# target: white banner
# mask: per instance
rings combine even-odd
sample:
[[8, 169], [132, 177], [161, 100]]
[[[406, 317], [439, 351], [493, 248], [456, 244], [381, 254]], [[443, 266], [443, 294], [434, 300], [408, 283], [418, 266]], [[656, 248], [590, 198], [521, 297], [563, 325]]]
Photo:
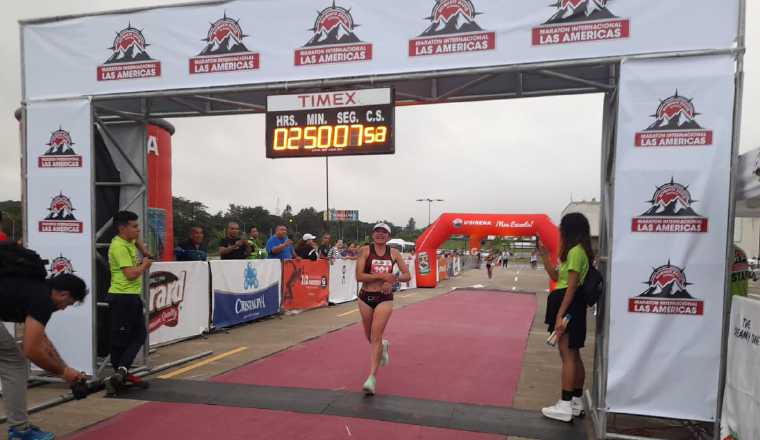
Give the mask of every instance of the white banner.
[[216, 260], [210, 262], [212, 281], [212, 324], [216, 327], [225, 327], [253, 320], [276, 313], [280, 310], [282, 268], [280, 260], [272, 259], [263, 260]]
[[94, 309], [96, 292], [92, 289], [93, 263], [92, 245], [94, 234], [92, 223], [93, 175], [90, 102], [87, 98], [67, 101], [28, 104], [26, 110], [26, 148], [24, 156], [26, 166], [25, 201], [27, 208], [25, 240], [28, 246], [50, 261], [49, 269], [51, 276], [62, 273], [72, 273], [84, 279], [90, 291], [83, 305], [55, 313], [47, 326], [46, 332], [66, 362], [73, 368], [92, 374], [95, 362]]
[[417, 287], [416, 280], [416, 273], [415, 256], [412, 254], [404, 254], [403, 257], [406, 263], [410, 273], [411, 277], [410, 282], [404, 282], [400, 283], [399, 289], [402, 290], [413, 289]]
[[760, 439], [760, 420], [758, 416], [760, 412], [760, 377], [756, 368], [760, 365], [760, 301], [742, 297], [734, 297], [732, 305], [731, 318], [728, 338], [727, 369], [723, 407], [721, 419], [721, 439], [729, 440]]
[[151, 346], [175, 341], [198, 335], [209, 329], [210, 300], [209, 285], [210, 278], [208, 262], [156, 262], [151, 267], [150, 273], [149, 308], [149, 338]]
[[329, 301], [336, 304], [351, 301], [357, 299], [358, 287], [356, 276], [356, 260], [336, 259], [330, 264], [329, 285]]
[[725, 286], [727, 238], [735, 62], [730, 56], [623, 62], [621, 73], [620, 100], [616, 154], [611, 289], [607, 405], [610, 412], [710, 421], [716, 418]]
[[[691, 0], [687, 6], [678, 1], [644, 0], [615, 1], [583, 0], [557, 2], [485, 0], [449, 0], [427, 1], [387, 0], [380, 2], [365, 0], [238, 0], [213, 4], [164, 7], [133, 12], [91, 16], [41, 23], [22, 23], [24, 100], [142, 91], [191, 88], [400, 73], [689, 50], [731, 48], [735, 46], [738, 23], [739, 0], [722, 0], [718, 8], [713, 0]], [[683, 17], [674, 32], [674, 17]], [[54, 73], [39, 66], [57, 66]]]

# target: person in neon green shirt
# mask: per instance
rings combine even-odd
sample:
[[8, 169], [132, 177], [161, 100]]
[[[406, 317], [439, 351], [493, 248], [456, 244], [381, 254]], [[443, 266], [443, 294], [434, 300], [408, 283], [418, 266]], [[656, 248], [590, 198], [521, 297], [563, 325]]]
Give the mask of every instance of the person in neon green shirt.
[[[147, 337], [142, 297], [143, 289], [143, 274], [149, 271], [153, 259], [144, 244], [139, 240], [140, 230], [137, 214], [130, 211], [120, 211], [114, 217], [113, 223], [119, 233], [112, 239], [108, 254], [111, 277], [108, 300], [111, 325], [111, 346], [110, 355], [114, 374], [105, 380], [107, 391], [110, 395], [117, 394], [125, 384], [147, 386], [139, 377], [129, 374], [128, 371]], [[142, 262], [138, 257], [138, 250], [143, 254]]]
[[732, 266], [730, 288], [732, 296], [747, 296], [748, 292], [748, 281], [752, 274], [751, 273], [746, 254], [742, 249], [733, 244], [734, 258]]
[[[582, 396], [585, 378], [585, 368], [579, 351], [585, 345], [586, 329], [586, 305], [584, 299], [578, 294], [578, 289], [584, 281], [594, 257], [590, 236], [590, 227], [586, 217], [579, 213], [570, 213], [563, 217], [560, 224], [560, 265], [555, 269], [546, 250], [539, 243], [539, 251], [542, 257], [545, 269], [550, 278], [557, 283], [556, 289], [549, 294], [547, 301], [545, 322], [548, 326], [549, 333], [556, 331], [562, 365], [561, 372], [562, 385], [561, 398], [555, 405], [543, 408], [542, 413], [545, 417], [570, 423], [574, 417], [580, 416], [583, 411]], [[570, 321], [563, 321], [566, 316]]]

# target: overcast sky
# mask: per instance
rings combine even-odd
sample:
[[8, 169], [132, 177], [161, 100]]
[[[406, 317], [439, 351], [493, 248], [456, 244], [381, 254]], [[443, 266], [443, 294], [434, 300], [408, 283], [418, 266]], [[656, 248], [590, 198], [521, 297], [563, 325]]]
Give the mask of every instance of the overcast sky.
[[[420, 227], [428, 221], [427, 204], [414, 201], [418, 198], [429, 197], [446, 199], [433, 205], [432, 219], [442, 212], [546, 213], [556, 220], [570, 199], [598, 199], [602, 95], [493, 101], [489, 102], [408, 107], [396, 109], [396, 155], [330, 158], [330, 207], [340, 209], [358, 209], [363, 222], [384, 218], [403, 225], [412, 216]], [[325, 178], [324, 159], [264, 159], [264, 116], [248, 115], [171, 120], [178, 129], [173, 139], [174, 194], [206, 203], [212, 210], [224, 210], [229, 203], [264, 206], [274, 212], [279, 201], [280, 210], [288, 203], [296, 210], [309, 206], [325, 209]], [[105, 10], [185, 2], [166, 0], [122, 0], [118, 2], [99, 0], [28, 0], [24, 2], [6, 2], [0, 21], [0, 57], [5, 61], [0, 77], [0, 142], [3, 154], [0, 163], [0, 200], [20, 198], [19, 142], [18, 127], [12, 115], [20, 102], [20, 68], [18, 20]], [[748, 0], [748, 22], [741, 152], [760, 146], [760, 124], [747, 123], [760, 118], [760, 57], [752, 50], [760, 45], [760, 35], [753, 24], [760, 22], [760, 5]]]

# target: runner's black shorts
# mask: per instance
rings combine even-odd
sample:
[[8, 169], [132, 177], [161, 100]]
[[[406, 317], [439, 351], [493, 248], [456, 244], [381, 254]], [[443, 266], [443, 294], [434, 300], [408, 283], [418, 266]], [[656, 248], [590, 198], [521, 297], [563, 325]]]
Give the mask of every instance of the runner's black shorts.
[[[569, 337], [569, 348], [574, 349], [584, 348], [586, 336], [586, 314], [587, 308], [585, 303], [577, 292], [568, 310], [572, 317], [567, 327], [566, 331]], [[545, 321], [548, 326], [548, 332], [550, 333], [554, 331], [556, 317], [562, 303], [566, 289], [558, 289], [551, 292], [547, 298]]]

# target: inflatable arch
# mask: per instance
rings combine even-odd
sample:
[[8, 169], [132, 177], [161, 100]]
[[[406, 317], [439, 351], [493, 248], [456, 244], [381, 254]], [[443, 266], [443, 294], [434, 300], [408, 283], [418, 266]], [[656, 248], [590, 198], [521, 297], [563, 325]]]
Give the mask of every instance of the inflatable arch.
[[558, 257], [559, 239], [559, 230], [546, 214], [475, 214], [445, 213], [429, 226], [416, 241], [416, 279], [418, 287], [437, 287], [436, 275], [438, 270], [437, 264], [436, 251], [441, 244], [448, 240], [451, 235], [466, 235], [470, 237], [470, 248], [479, 250], [482, 239], [490, 235], [501, 236], [538, 236], [545, 247], [549, 252], [552, 262], [556, 262]]

